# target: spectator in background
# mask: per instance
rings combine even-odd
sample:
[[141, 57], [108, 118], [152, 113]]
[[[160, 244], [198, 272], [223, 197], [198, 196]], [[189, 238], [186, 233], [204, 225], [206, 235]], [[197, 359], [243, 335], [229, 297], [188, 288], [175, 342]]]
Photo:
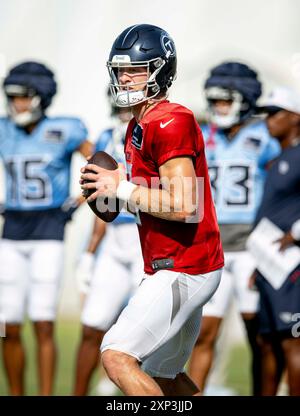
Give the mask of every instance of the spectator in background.
[[[295, 244], [300, 245], [300, 95], [291, 89], [284, 87], [277, 87], [271, 94], [262, 109], [267, 113], [267, 124], [270, 134], [278, 139], [282, 150], [281, 154], [271, 166], [266, 180], [262, 202], [257, 214], [256, 224], [263, 218], [267, 218], [284, 232], [284, 236], [279, 240], [279, 250], [282, 251]], [[257, 270], [255, 283], [260, 293], [260, 303], [259, 316], [260, 326], [259, 330], [263, 353], [262, 368], [262, 395], [276, 395], [283, 367], [287, 369], [289, 393], [294, 396], [300, 396], [300, 332], [299, 327], [300, 297], [300, 263], [287, 277], [282, 286], [277, 289]], [[278, 357], [278, 345], [283, 353], [284, 367]]]

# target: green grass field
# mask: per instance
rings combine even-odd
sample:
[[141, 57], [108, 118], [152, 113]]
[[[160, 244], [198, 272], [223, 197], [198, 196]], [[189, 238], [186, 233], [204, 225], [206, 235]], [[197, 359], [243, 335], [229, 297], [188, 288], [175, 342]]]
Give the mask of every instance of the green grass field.
[[[59, 359], [55, 389], [55, 395], [70, 395], [72, 390], [73, 382], [75, 358], [80, 335], [80, 326], [79, 322], [70, 321], [59, 319], [57, 325], [56, 330], [56, 334], [59, 352]], [[240, 395], [249, 395], [250, 391], [249, 380], [249, 350], [243, 345], [234, 347], [231, 351], [228, 365], [227, 386], [233, 389]], [[26, 372], [26, 395], [37, 395], [37, 380], [35, 360], [35, 341], [31, 326], [28, 322], [24, 325], [23, 336], [27, 355]], [[7, 386], [3, 369], [2, 356], [0, 359], [0, 396], [8, 394]], [[93, 388], [97, 382], [98, 374], [95, 374], [91, 384], [91, 390], [93, 393]]]

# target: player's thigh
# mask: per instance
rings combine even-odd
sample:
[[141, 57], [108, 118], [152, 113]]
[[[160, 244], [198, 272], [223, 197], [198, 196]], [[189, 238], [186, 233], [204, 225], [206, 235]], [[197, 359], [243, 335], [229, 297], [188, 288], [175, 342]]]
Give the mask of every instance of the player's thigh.
[[2, 239], [0, 242], [0, 312], [2, 319], [9, 323], [20, 323], [23, 321], [25, 305], [28, 287], [28, 263], [27, 258], [20, 249], [20, 242], [16, 242], [11, 240]]
[[143, 361], [164, 344], [178, 333], [189, 318], [197, 310], [199, 311], [212, 295], [218, 286], [221, 272], [219, 271], [204, 275], [195, 276], [163, 270], [145, 278], [115, 324], [106, 335], [101, 346], [102, 351], [112, 349], [123, 351]]
[[40, 240], [34, 242], [34, 248], [30, 260], [30, 284], [28, 304], [28, 314], [30, 319], [34, 321], [53, 321], [56, 316], [60, 290], [63, 277], [64, 255], [64, 244], [62, 241], [50, 240]]
[[203, 320], [207, 317], [213, 317], [218, 319], [222, 319], [228, 310], [233, 294], [233, 285], [232, 276], [230, 272], [226, 268], [226, 260], [225, 263], [225, 267], [223, 270], [221, 280], [218, 288], [214, 294], [208, 302], [204, 305], [203, 310]]
[[129, 268], [124, 264], [113, 257], [105, 249], [100, 255], [97, 261], [91, 281], [90, 289], [86, 298], [82, 312], [81, 321], [84, 325], [104, 331], [110, 328], [119, 315], [122, 309], [128, 301], [131, 293], [131, 278]]
[[[215, 292], [217, 285], [215, 286], [218, 276], [218, 272], [214, 272], [207, 278], [212, 280], [208, 282], [208, 287], [202, 286], [201, 292], [196, 292], [182, 308], [174, 319], [174, 322], [164, 340], [161, 342], [162, 346], [153, 352], [146, 360], [143, 364], [143, 370], [152, 376], [167, 378], [175, 378], [177, 374], [184, 372], [184, 368], [189, 358], [196, 343], [199, 333], [201, 325], [202, 309], [209, 297]], [[197, 303], [193, 297], [198, 297]], [[200, 301], [200, 307], [196, 306]], [[190, 313], [191, 309], [194, 312]]]
[[153, 377], [175, 378], [177, 374], [184, 372], [184, 367], [191, 354], [199, 333], [201, 322], [202, 312], [202, 308], [197, 308], [186, 321], [182, 326], [178, 332], [152, 354], [142, 363], [142, 368], [145, 372]]
[[232, 255], [233, 257], [232, 268], [232, 272], [234, 276], [234, 291], [236, 298], [239, 311], [243, 314], [252, 314], [257, 312], [258, 308], [259, 296], [258, 291], [249, 288], [249, 279], [251, 275], [255, 269], [255, 262], [252, 256], [246, 251], [242, 252], [238, 252]]

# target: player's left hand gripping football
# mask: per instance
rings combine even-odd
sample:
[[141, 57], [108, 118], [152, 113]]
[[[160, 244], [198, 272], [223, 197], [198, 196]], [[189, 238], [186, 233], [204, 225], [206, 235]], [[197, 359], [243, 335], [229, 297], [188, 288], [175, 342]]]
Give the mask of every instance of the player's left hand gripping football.
[[[99, 197], [105, 197], [114, 198], [116, 197], [117, 189], [121, 180], [126, 180], [125, 166], [119, 162], [118, 169], [112, 170], [108, 170], [100, 167], [94, 164], [88, 164], [81, 169], [81, 177], [80, 181], [81, 187], [83, 191], [83, 195], [85, 195], [85, 191], [95, 189], [95, 191], [87, 197], [87, 202], [91, 202]], [[89, 183], [83, 183], [88, 179]]]

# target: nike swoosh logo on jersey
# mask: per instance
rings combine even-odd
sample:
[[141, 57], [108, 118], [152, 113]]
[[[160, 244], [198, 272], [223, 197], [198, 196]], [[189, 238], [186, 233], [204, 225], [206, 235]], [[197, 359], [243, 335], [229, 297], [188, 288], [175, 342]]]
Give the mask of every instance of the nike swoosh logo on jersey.
[[162, 128], [164, 128], [174, 120], [174, 118], [170, 120], [165, 123], [162, 123], [161, 121], [160, 126]]

